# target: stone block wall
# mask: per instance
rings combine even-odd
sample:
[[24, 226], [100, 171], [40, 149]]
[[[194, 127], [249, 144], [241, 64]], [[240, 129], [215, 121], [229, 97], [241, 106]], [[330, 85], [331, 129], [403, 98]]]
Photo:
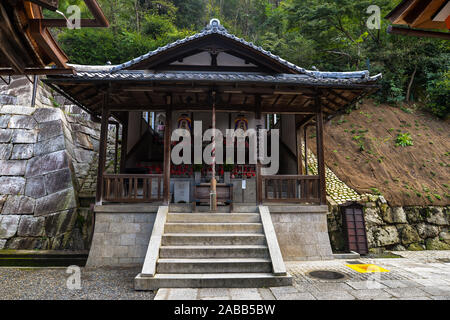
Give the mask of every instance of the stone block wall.
[[142, 266], [144, 261], [154, 222], [156, 217], [156, 213], [114, 213], [96, 212], [95, 230], [87, 264], [88, 267], [109, 266]]
[[286, 207], [278, 206], [269, 206], [271, 217], [277, 236], [277, 237], [284, 261], [321, 260], [326, 260], [333, 259], [330, 243], [327, 230], [327, 206], [295, 206], [297, 210], [289, 213]]
[[[417, 206], [409, 207], [391, 207], [386, 203], [382, 197], [373, 196], [360, 203], [364, 206], [364, 213], [368, 243], [371, 252], [380, 252], [386, 250], [450, 250], [450, 207], [421, 207]], [[330, 238], [334, 251], [345, 251], [345, 238], [341, 214], [338, 206], [332, 206], [328, 218], [328, 225]]]
[[[91, 169], [97, 158], [101, 125], [90, 120], [88, 115], [76, 106], [65, 105], [66, 100], [54, 94], [39, 81], [35, 107], [30, 107], [31, 103], [32, 84], [25, 78], [12, 78], [10, 85], [0, 85], [0, 249], [70, 249], [81, 250], [89, 248], [89, 240], [92, 233], [92, 213], [79, 207], [78, 197], [83, 186], [89, 184], [89, 196], [94, 196], [95, 185], [90, 184], [96, 174], [97, 163], [94, 173]], [[110, 163], [114, 155], [115, 133], [109, 140], [108, 153]]]

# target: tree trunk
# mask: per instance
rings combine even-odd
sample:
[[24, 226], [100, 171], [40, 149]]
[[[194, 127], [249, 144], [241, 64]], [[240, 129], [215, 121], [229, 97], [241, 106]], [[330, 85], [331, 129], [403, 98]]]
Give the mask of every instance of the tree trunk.
[[136, 23], [136, 27], [137, 33], [140, 33], [140, 24], [139, 13], [139, 9], [138, 0], [136, 0], [135, 3], [135, 11]]
[[410, 101], [410, 97], [412, 85], [415, 77], [416, 71], [417, 73], [417, 66], [416, 64], [410, 80], [407, 91], [406, 98], [406, 102], [409, 103]]

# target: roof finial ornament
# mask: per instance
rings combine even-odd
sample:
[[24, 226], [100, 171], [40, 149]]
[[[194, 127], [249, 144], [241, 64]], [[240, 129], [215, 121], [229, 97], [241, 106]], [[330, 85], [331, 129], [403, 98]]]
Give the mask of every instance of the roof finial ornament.
[[212, 18], [209, 23], [206, 27], [205, 30], [222, 31], [226, 31], [226, 30], [221, 24], [219, 19], [215, 18]]

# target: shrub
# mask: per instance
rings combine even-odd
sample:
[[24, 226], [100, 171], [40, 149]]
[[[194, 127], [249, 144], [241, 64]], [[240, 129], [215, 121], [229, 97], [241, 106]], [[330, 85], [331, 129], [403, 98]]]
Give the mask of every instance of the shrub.
[[409, 146], [413, 146], [413, 141], [411, 136], [410, 133], [400, 133], [397, 135], [396, 142], [396, 146], [400, 146], [404, 147]]

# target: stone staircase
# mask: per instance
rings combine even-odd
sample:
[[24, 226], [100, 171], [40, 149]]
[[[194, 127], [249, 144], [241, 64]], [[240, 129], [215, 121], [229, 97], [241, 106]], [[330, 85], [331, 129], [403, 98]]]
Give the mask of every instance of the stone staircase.
[[262, 219], [260, 212], [250, 213], [166, 213], [159, 209], [142, 272], [135, 278], [135, 290], [151, 290], [163, 288], [189, 287], [193, 288], [206, 287], [262, 287], [290, 285], [293, 279], [287, 274], [279, 250], [275, 235], [266, 237], [265, 230], [273, 230], [272, 221], [267, 228], [268, 219]]

